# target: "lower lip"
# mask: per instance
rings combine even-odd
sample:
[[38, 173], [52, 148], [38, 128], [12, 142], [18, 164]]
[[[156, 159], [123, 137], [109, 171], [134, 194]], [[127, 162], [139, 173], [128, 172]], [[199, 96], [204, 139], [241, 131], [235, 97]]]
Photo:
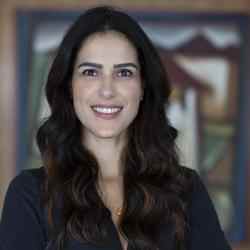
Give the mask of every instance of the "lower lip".
[[95, 115], [99, 118], [101, 118], [106, 120], [110, 120], [114, 119], [119, 115], [122, 110], [117, 111], [119, 112], [107, 114], [108, 113], [101, 113], [94, 110], [93, 110]]

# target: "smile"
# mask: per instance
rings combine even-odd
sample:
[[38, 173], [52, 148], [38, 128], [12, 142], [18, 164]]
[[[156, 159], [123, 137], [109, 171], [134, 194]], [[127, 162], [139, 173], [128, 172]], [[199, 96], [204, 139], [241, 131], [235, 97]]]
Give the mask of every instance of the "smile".
[[105, 107], [93, 106], [92, 109], [97, 112], [100, 113], [109, 114], [113, 114], [118, 112], [121, 111], [122, 107]]
[[108, 119], [112, 119], [116, 117], [121, 111], [124, 108], [120, 106], [101, 106], [97, 105], [95, 106], [91, 106], [92, 109], [96, 115], [97, 116], [101, 118]]

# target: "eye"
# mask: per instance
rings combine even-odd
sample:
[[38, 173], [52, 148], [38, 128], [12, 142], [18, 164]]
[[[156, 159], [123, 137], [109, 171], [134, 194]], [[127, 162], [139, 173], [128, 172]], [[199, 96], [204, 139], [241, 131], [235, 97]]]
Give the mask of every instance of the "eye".
[[120, 69], [117, 73], [118, 77], [126, 77], [126, 78], [134, 76], [133, 75], [133, 71], [128, 69]]
[[85, 76], [92, 77], [98, 76], [97, 75], [98, 73], [96, 69], [85, 69], [81, 71], [81, 74]]

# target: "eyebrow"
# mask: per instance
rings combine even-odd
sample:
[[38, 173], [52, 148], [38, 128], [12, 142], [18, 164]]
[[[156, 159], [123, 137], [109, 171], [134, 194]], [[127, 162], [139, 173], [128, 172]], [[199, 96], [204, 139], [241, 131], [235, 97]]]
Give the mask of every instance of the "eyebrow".
[[[80, 64], [79, 63], [78, 68], [86, 66], [90, 67], [101, 68], [103, 67], [102, 64], [95, 63], [89, 62], [84, 62]], [[133, 68], [138, 69], [138, 65], [134, 63], [132, 63], [128, 62], [130, 63], [126, 63], [116, 64], [115, 63], [114, 68], [131, 67], [135, 67]]]
[[114, 67], [114, 68], [129, 67], [135, 67], [133, 68], [138, 69], [138, 66], [134, 63], [123, 63], [119, 64], [115, 64]]
[[90, 67], [101, 68], [102, 68], [102, 65], [100, 64], [88, 62], [84, 62], [80, 64], [79, 63], [78, 68], [86, 66]]

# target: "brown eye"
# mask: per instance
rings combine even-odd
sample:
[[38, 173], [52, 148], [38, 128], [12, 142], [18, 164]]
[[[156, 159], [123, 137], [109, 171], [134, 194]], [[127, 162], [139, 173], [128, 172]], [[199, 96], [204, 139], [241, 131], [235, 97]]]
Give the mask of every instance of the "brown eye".
[[128, 69], [122, 69], [120, 70], [119, 70], [117, 74], [119, 78], [120, 77], [125, 77], [126, 78], [134, 76], [133, 75], [133, 71]]
[[94, 77], [97, 76], [98, 73], [97, 70], [93, 69], [86, 69], [82, 71], [82, 75], [90, 77]]

